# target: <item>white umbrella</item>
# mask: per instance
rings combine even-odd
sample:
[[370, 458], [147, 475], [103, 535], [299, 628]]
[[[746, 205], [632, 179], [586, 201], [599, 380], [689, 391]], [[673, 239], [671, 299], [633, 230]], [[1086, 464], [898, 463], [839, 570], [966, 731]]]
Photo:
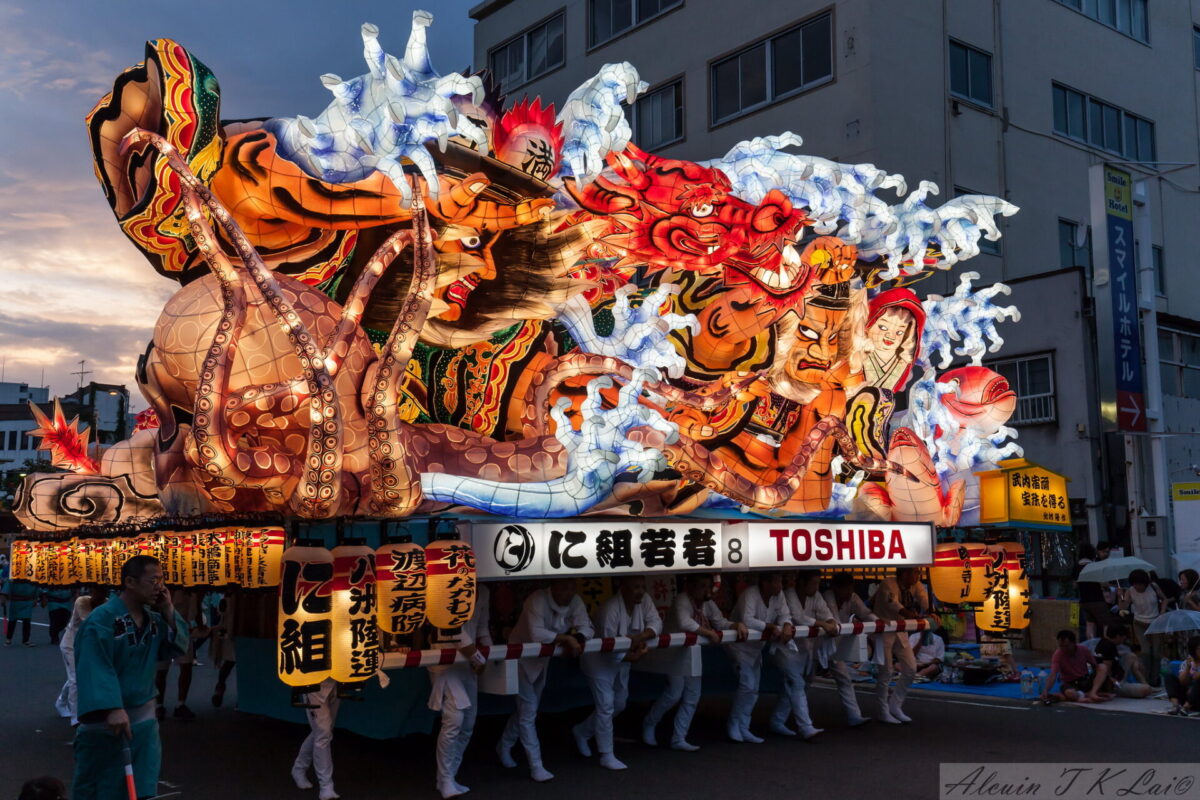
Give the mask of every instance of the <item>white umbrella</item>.
[[1157, 617], [1147, 628], [1147, 634], [1162, 633], [1173, 633], [1200, 630], [1200, 612], [1185, 610], [1172, 610]]
[[1177, 571], [1180, 572], [1186, 569], [1192, 569], [1200, 571], [1200, 552], [1186, 552], [1174, 554], [1173, 558], [1175, 562]]
[[1111, 557], [1104, 560], [1090, 563], [1083, 568], [1077, 578], [1077, 582], [1093, 582], [1106, 583], [1112, 581], [1127, 579], [1132, 571], [1140, 569], [1149, 572], [1156, 568], [1147, 561], [1134, 557]]

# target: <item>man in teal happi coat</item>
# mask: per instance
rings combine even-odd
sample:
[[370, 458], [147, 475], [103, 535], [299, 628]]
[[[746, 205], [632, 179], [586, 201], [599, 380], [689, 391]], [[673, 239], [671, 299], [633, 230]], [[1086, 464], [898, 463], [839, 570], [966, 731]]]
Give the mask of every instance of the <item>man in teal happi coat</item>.
[[123, 740], [129, 738], [138, 797], [155, 796], [161, 759], [158, 722], [155, 713], [155, 674], [158, 661], [183, 653], [189, 637], [187, 625], [172, 605], [170, 593], [163, 584], [161, 565], [151, 556], [135, 556], [122, 565], [122, 591], [97, 609], [81, 624], [75, 639], [79, 726], [74, 745], [76, 762], [73, 789], [74, 800], [125, 800], [128, 796], [125, 786], [122, 750]]

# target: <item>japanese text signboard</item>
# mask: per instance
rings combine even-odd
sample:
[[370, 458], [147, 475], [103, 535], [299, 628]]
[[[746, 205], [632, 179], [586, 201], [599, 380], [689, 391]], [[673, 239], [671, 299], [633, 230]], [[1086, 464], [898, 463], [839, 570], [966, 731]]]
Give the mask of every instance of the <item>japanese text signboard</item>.
[[1135, 246], [1133, 228], [1132, 178], [1127, 172], [1107, 166], [1104, 170], [1105, 218], [1109, 267], [1118, 428], [1127, 431], [1145, 431], [1147, 427], [1144, 411], [1145, 407], [1137, 293], [1138, 276], [1134, 261]]
[[573, 575], [581, 576], [809, 567], [924, 565], [933, 561], [933, 528], [922, 523], [844, 523], [832, 521], [785, 520], [768, 522], [731, 523], [703, 520], [633, 523], [622, 521], [472, 524], [471, 534], [478, 560], [480, 579]]
[[1002, 524], [1024, 527], [1069, 530], [1072, 526], [1067, 489], [1067, 478], [1024, 459], [1011, 459], [999, 463], [1000, 469], [979, 474], [981, 503], [980, 520], [981, 524]]

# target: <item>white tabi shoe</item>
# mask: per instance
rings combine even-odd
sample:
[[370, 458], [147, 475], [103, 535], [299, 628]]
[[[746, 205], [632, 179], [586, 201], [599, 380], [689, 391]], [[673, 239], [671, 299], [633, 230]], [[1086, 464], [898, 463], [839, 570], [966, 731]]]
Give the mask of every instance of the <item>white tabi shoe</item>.
[[531, 765], [530, 772], [530, 778], [536, 782], [546, 782], [553, 779], [554, 775], [547, 770], [541, 765], [541, 764]]
[[901, 724], [900, 720], [893, 716], [889, 710], [881, 710], [876, 718], [880, 722], [891, 725], [897, 725]]
[[517, 767], [517, 763], [512, 755], [511, 748], [505, 747], [503, 742], [499, 742], [496, 747], [496, 753], [503, 767], [511, 769]]
[[755, 735], [747, 728], [743, 728], [741, 731], [742, 741], [748, 743], [756, 744], [763, 743], [764, 739]]
[[655, 726], [644, 725], [642, 732], [642, 741], [647, 745], [652, 747], [657, 746]]
[[613, 771], [627, 769], [627, 765], [617, 759], [613, 753], [601, 753], [599, 761], [600, 765], [605, 768]]
[[319, 800], [340, 800], [340, 796], [336, 792], [332, 784], [321, 788], [318, 796]]
[[452, 781], [444, 781], [438, 783], [438, 791], [443, 799], [460, 796], [465, 793], [457, 784]]
[[769, 727], [769, 731], [777, 735], [786, 736], [794, 736], [797, 734], [787, 726], [786, 723], [778, 723], [772, 722]]
[[301, 789], [310, 789], [314, 786], [307, 777], [307, 769], [301, 769], [294, 766], [291, 772], [291, 776], [296, 786]]
[[816, 727], [811, 727], [801, 731], [804, 741], [812, 741], [819, 735], [824, 732], [824, 730]]
[[581, 755], [585, 757], [592, 757], [592, 752], [589, 743], [589, 738], [579, 725], [572, 727], [572, 733], [578, 750]]
[[889, 712], [895, 719], [902, 723], [912, 723], [912, 718], [904, 714], [899, 703], [893, 700], [894, 701], [889, 702]]
[[683, 741], [676, 741], [671, 744], [672, 749], [685, 752], [693, 752], [698, 751], [701, 747], [691, 744], [685, 740]]
[[740, 727], [731, 722], [727, 726], [727, 736], [733, 741], [738, 742], [742, 742], [743, 740]]

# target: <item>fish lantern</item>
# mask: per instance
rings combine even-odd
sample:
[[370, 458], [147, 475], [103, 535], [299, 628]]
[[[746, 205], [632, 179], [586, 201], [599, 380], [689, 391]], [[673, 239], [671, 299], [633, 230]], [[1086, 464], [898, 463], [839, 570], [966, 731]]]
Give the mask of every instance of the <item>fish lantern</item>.
[[470, 619], [474, 608], [476, 589], [476, 576], [475, 557], [470, 544], [456, 539], [439, 539], [430, 543], [425, 549], [427, 583], [426, 594], [426, 619], [437, 628], [445, 630], [460, 628]]
[[997, 632], [1027, 628], [1029, 624], [1029, 593], [1028, 581], [1025, 571], [1025, 555], [1023, 546], [1018, 543], [1006, 542], [987, 547], [987, 561], [984, 570], [985, 595], [982, 607], [976, 613], [975, 619], [978, 629]]
[[984, 569], [986, 561], [986, 544], [947, 542], [936, 546], [933, 564], [928, 571], [933, 591], [939, 601], [949, 604], [982, 603], [985, 598]]
[[337, 546], [333, 550], [332, 613], [334, 636], [332, 651], [332, 678], [342, 683], [360, 682], [374, 675], [379, 670], [380, 642], [376, 619], [376, 590], [375, 553], [363, 543], [354, 542]]
[[32, 543], [25, 540], [17, 540], [12, 543], [10, 554], [11, 558], [10, 565], [10, 575], [13, 580], [28, 580], [32, 578], [32, 567], [31, 563], [32, 553]]
[[291, 687], [314, 687], [331, 676], [333, 661], [333, 619], [332, 588], [334, 572], [334, 556], [323, 547], [298, 545], [287, 549], [282, 553], [279, 590], [278, 631], [278, 675], [282, 682]]
[[399, 541], [382, 545], [375, 553], [376, 575], [378, 594], [377, 625], [381, 630], [394, 635], [405, 635], [413, 633], [425, 618], [426, 569], [424, 549], [407, 537], [402, 537]]
[[277, 528], [252, 529], [248, 531], [244, 544], [243, 563], [244, 574], [242, 584], [246, 588], [255, 589], [279, 585], [282, 555], [284, 551], [284, 530]]

